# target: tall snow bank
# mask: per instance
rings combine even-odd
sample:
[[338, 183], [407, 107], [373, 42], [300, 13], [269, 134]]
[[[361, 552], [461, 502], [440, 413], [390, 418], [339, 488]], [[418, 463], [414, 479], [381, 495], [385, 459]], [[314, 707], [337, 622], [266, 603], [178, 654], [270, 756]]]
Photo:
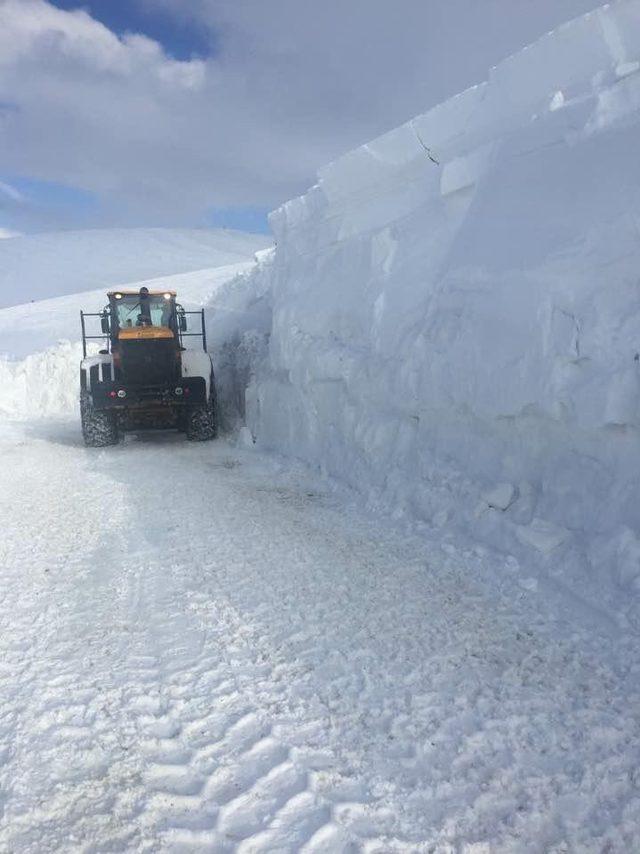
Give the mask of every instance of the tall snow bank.
[[49, 348], [45, 351], [32, 354], [22, 361], [10, 361], [5, 357], [0, 359], [0, 416], [17, 420], [26, 420], [36, 418], [64, 417], [78, 410], [78, 382], [79, 364], [82, 357], [82, 345], [68, 342], [61, 342], [57, 346]]
[[487, 81], [322, 169], [317, 186], [271, 215], [278, 246], [270, 266], [271, 330], [267, 362], [247, 372], [247, 423], [259, 445], [306, 459], [362, 491], [370, 501], [447, 531], [456, 528], [489, 541], [614, 614], [640, 625], [640, 272], [640, 0], [622, 0], [569, 23], [493, 69]]

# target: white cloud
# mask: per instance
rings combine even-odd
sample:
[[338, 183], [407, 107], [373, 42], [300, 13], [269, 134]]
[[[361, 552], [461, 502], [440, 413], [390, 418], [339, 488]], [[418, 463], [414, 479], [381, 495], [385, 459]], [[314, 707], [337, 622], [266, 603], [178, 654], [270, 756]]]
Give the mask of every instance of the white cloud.
[[22, 236], [20, 232], [15, 231], [8, 229], [0, 227], [0, 239], [7, 239]]
[[0, 193], [11, 201], [13, 202], [20, 203], [24, 201], [22, 194], [15, 188], [6, 182], [0, 181]]
[[462, 0], [334, 0], [242, 0], [136, 0], [151, 6], [164, 6], [183, 18], [187, 10], [215, 36], [216, 54], [205, 60], [176, 61], [155, 42], [141, 35], [118, 37], [84, 11], [63, 12], [43, 0], [0, 0], [0, 101], [13, 106], [0, 114], [0, 161], [5, 175], [16, 174], [72, 185], [98, 194], [111, 221], [164, 224], [192, 223], [208, 207], [272, 205], [304, 189], [313, 181], [316, 168], [345, 150], [429, 107], [434, 103], [485, 76], [489, 66], [546, 28], [591, 6], [592, 0], [487, 0], [480, 4]]

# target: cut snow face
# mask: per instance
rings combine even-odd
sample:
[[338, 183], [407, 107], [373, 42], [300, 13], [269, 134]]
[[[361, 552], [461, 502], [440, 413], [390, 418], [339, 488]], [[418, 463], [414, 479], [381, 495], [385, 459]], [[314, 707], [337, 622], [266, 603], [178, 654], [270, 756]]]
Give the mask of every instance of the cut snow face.
[[640, 563], [631, 572], [624, 547], [627, 531], [640, 532], [640, 159], [640, 1], [621, 0], [565, 25], [493, 69], [487, 81], [321, 169], [318, 184], [271, 215], [277, 246], [271, 270], [269, 355], [249, 368], [245, 402], [249, 428], [258, 444], [305, 460], [355, 487], [374, 505], [443, 531], [467, 533], [534, 565], [548, 582], [577, 593], [627, 627], [640, 628]]
[[97, 229], [77, 232], [64, 232], [30, 235], [0, 242], [0, 308], [61, 295], [121, 285], [128, 282], [249, 261], [256, 252], [269, 246], [271, 241], [268, 237], [227, 230], [145, 229]]

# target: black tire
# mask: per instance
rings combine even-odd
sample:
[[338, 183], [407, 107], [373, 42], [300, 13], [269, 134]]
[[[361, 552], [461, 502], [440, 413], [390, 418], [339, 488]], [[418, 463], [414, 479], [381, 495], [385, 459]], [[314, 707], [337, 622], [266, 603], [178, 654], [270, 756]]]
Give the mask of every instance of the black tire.
[[95, 410], [88, 393], [83, 391], [80, 400], [80, 404], [82, 431], [85, 445], [89, 447], [104, 447], [117, 444], [120, 438], [116, 413], [107, 411]]
[[216, 438], [218, 431], [216, 397], [212, 380], [211, 387], [211, 393], [207, 404], [199, 406], [190, 407], [186, 412], [185, 425], [185, 433], [188, 440], [193, 441], [208, 441]]

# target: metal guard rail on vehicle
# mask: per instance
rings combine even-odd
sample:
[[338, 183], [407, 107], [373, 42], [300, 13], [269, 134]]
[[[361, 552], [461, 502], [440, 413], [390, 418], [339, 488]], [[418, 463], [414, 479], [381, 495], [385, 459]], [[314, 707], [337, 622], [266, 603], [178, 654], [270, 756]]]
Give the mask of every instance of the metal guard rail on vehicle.
[[[83, 353], [83, 358], [87, 358], [87, 341], [92, 340], [97, 340], [106, 341], [108, 349], [111, 338], [108, 333], [102, 333], [99, 335], [87, 335], [85, 321], [85, 317], [96, 317], [101, 318], [105, 316], [104, 312], [94, 313], [83, 312], [81, 309], [80, 314], [82, 335]], [[179, 337], [181, 345], [183, 337], [201, 337], [203, 344], [203, 350], [207, 352], [207, 344], [205, 320], [205, 311], [204, 308], [194, 311], [187, 311], [183, 310], [179, 313], [185, 316], [190, 315], [199, 315], [201, 322], [201, 332], [185, 332], [179, 331]]]

